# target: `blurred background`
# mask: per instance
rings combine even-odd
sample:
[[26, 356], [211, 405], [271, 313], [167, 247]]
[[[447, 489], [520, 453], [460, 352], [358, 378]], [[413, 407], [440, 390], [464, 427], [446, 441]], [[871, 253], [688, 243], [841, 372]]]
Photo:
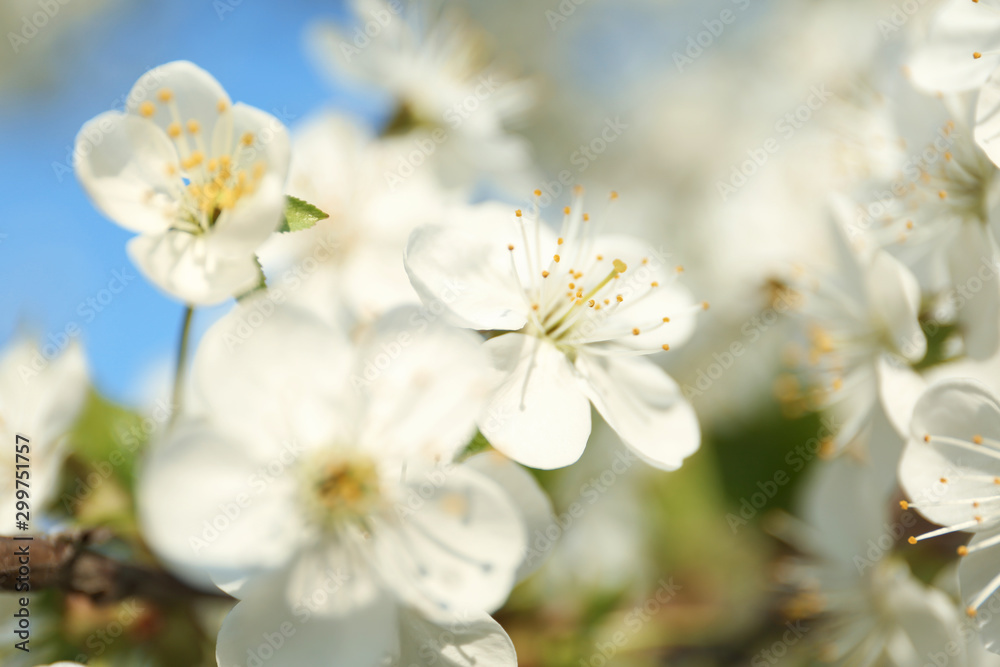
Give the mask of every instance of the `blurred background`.
[[[825, 264], [831, 255], [824, 229], [830, 196], [891, 172], [892, 141], [884, 119], [907, 105], [902, 66], [909, 43], [933, 14], [933, 2], [915, 3], [911, 13], [885, 0], [457, 0], [448, 4], [482, 29], [477, 38], [504, 71], [531, 84], [531, 103], [511, 116], [509, 131], [528, 142], [531, 164], [464, 185], [467, 198], [522, 202], [539, 187], [543, 213], [558, 211], [577, 182], [593, 194], [616, 190], [622, 195], [609, 226], [647, 237], [685, 267], [684, 279], [699, 298], [712, 302], [693, 341], [664, 362], [698, 409], [705, 435], [702, 449], [674, 474], [614, 462], [623, 450], [613, 433], [600, 426], [579, 466], [539, 475], [560, 513], [582, 502], [582, 515], [567, 520], [545, 567], [521, 586], [498, 616], [527, 667], [810, 664], [816, 655], [808, 629], [789, 643], [789, 622], [813, 615], [801, 593], [782, 579], [790, 556], [802, 552], [780, 525], [784, 511], [800, 512], [796, 501], [829, 433], [818, 415], [779, 402], [785, 369], [782, 354], [794, 328], [778, 299], [789, 266]], [[82, 123], [105, 110], [122, 107], [131, 85], [149, 68], [176, 59], [189, 59], [212, 73], [233, 97], [275, 114], [293, 130], [323, 109], [347, 114], [375, 134], [389, 133], [397, 110], [389, 94], [340, 74], [317, 44], [316, 25], [336, 24], [349, 35], [356, 18], [342, 2], [236, 0], [5, 0], [0, 9], [0, 179], [0, 254], [7, 289], [0, 291], [0, 341], [28, 334], [60, 350], [74, 337], [83, 345], [94, 389], [73, 436], [74, 452], [67, 488], [122, 444], [122, 432], [150, 436], [143, 426], [167, 396], [182, 307], [141, 278], [124, 253], [129, 233], [101, 217], [89, 203], [72, 173], [73, 140]], [[224, 608], [146, 609], [124, 624], [125, 640], [102, 644], [92, 633], [120, 613], [73, 600], [52, 599], [52, 658], [90, 655], [96, 664], [213, 664], [211, 641]], [[131, 505], [131, 463], [72, 512], [75, 523], [113, 525], [125, 541], [138, 536]], [[908, 558], [922, 581], [932, 581], [954, 551], [951, 543], [929, 547]], [[195, 339], [230, 305], [197, 312]], [[749, 174], [738, 166], [763, 154]]]

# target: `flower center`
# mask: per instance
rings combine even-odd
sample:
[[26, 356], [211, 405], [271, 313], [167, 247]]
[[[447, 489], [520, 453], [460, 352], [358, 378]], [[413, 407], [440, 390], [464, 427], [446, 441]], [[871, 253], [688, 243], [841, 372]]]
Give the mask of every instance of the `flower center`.
[[[543, 256], [538, 207], [534, 206], [529, 219], [519, 209], [515, 213], [521, 236], [520, 243], [508, 244], [512, 270], [530, 308], [525, 333], [549, 340], [570, 356], [583, 345], [596, 352], [616, 347], [629, 347], [628, 352], [645, 353], [670, 349], [661, 339], [650, 346], [650, 339], [642, 341], [640, 350], [624, 343], [645, 333], [668, 328], [671, 318], [707, 308], [705, 303], [652, 317], [635, 308], [665, 288], [656, 278], [659, 274], [649, 258], [642, 258], [640, 266], [630, 269], [623, 260], [602, 254], [595, 247], [597, 232], [588, 214], [581, 212], [582, 188], [576, 188], [573, 206], [565, 206], [562, 227], [552, 255]], [[683, 270], [678, 266], [671, 281]], [[610, 201], [617, 199], [617, 193], [612, 193]], [[543, 194], [536, 189], [536, 199]]]
[[368, 518], [381, 506], [382, 498], [380, 480], [377, 464], [368, 456], [354, 452], [348, 453], [334, 450], [323, 453], [305, 466], [303, 490], [306, 504], [313, 519], [324, 528], [333, 529], [346, 524], [357, 524], [367, 528]]
[[[184, 119], [172, 91], [163, 87], [156, 94], [159, 105], [165, 107], [171, 121], [166, 128], [166, 133], [173, 143], [180, 159], [179, 164], [168, 164], [166, 168], [168, 176], [180, 176], [178, 187], [172, 194], [177, 206], [171, 217], [174, 229], [195, 234], [205, 233], [214, 226], [224, 211], [231, 209], [243, 198], [255, 192], [266, 170], [265, 163], [254, 159], [259, 149], [258, 138], [248, 131], [234, 141], [234, 137], [210, 137], [214, 151], [222, 147], [229, 152], [213, 153], [208, 149], [199, 120], [194, 118]], [[217, 130], [232, 133], [231, 106], [227, 100], [219, 100], [216, 105], [218, 116]], [[157, 103], [146, 101], [139, 106], [139, 114], [147, 119], [158, 113]]]

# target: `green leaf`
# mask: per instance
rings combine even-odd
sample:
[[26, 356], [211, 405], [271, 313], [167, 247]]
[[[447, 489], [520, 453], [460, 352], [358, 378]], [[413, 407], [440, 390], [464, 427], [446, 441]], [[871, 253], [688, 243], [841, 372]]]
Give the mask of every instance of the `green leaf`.
[[290, 196], [286, 196], [286, 207], [283, 221], [277, 231], [282, 233], [300, 231], [311, 228], [320, 220], [326, 219], [330, 216], [313, 205], [297, 198]]
[[492, 446], [483, 434], [477, 430], [476, 434], [465, 448], [456, 458], [460, 461], [464, 460], [476, 454], [492, 449]]

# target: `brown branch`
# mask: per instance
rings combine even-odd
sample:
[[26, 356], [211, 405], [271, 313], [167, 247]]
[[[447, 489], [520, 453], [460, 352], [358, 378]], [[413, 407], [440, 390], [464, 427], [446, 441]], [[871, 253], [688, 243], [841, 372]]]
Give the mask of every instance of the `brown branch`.
[[46, 589], [58, 589], [87, 596], [96, 603], [113, 603], [129, 597], [137, 597], [160, 603], [174, 603], [198, 597], [228, 598], [222, 591], [205, 591], [191, 587], [163, 570], [123, 563], [87, 548], [95, 543], [109, 539], [105, 531], [89, 531], [78, 533], [66, 533], [47, 536], [34, 536], [31, 540], [9, 537], [0, 537], [0, 590], [23, 593], [24, 576], [20, 575], [25, 547], [27, 548], [30, 573], [27, 578], [31, 591]]

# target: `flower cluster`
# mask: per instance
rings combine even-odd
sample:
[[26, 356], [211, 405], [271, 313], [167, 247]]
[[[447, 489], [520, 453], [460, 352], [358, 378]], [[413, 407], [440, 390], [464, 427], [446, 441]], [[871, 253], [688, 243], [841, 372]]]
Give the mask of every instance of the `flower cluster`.
[[[317, 23], [306, 33], [310, 52], [337, 85], [373, 94], [381, 112], [359, 118], [344, 106], [311, 112], [288, 129], [277, 115], [235, 101], [211, 74], [186, 60], [151, 68], [128, 93], [122, 106], [82, 124], [73, 151], [73, 169], [94, 210], [134, 235], [125, 247], [137, 270], [183, 313], [172, 378], [155, 387], [173, 398], [148, 414], [117, 405], [91, 388], [82, 345], [73, 333], [40, 346], [21, 333], [0, 357], [0, 435], [27, 447], [2, 454], [0, 550], [22, 533], [35, 544], [32, 657], [22, 611], [28, 598], [0, 596], [9, 633], [22, 633], [25, 648], [0, 647], [0, 663], [28, 665], [513, 666], [823, 663], [851, 666], [1000, 665], [1000, 0], [944, 0], [912, 21], [894, 4], [883, 45], [860, 44], [856, 22], [872, 12], [849, 2], [805, 4], [779, 19], [736, 0], [672, 55], [699, 80], [651, 76], [639, 95], [627, 81], [572, 81], [570, 59], [511, 18], [528, 10], [519, 3], [351, 0], [346, 23]], [[537, 15], [602, 58], [603, 13], [568, 1]], [[774, 99], [810, 91], [774, 123], [775, 135], [758, 138], [773, 110], [746, 83], [777, 61], [788, 81], [771, 81]], [[722, 45], [757, 20], [771, 38], [735, 59]], [[705, 95], [705, 80], [748, 93], [733, 104], [686, 104]], [[624, 2], [637, 36], [665, 10]], [[731, 165], [719, 126], [756, 146]]]

